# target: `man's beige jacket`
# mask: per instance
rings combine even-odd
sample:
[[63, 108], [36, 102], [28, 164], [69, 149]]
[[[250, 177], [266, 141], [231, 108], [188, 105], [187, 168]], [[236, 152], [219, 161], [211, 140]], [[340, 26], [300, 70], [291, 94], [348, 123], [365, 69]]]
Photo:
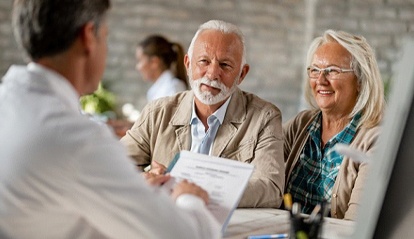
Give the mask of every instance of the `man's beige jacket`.
[[[223, 123], [219, 128], [212, 149], [212, 155], [253, 164], [255, 168], [251, 178], [238, 207], [270, 207], [277, 208], [281, 205], [285, 182], [283, 152], [282, 120], [280, 110], [272, 104], [263, 100], [252, 94], [237, 89], [233, 94], [226, 113]], [[148, 104], [143, 110], [139, 119], [121, 140], [127, 148], [129, 154], [141, 169], [150, 164], [152, 159], [168, 167], [175, 154], [183, 150], [190, 150], [191, 144], [191, 127], [190, 122], [194, 95], [192, 91], [187, 91], [171, 97], [162, 98]]]

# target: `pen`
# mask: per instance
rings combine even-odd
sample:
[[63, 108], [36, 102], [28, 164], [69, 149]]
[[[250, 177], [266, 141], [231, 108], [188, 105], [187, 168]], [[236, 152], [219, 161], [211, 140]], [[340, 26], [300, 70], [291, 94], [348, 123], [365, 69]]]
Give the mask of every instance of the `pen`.
[[315, 218], [321, 210], [321, 205], [319, 204], [317, 204], [314, 208], [310, 215], [308, 219], [308, 222], [313, 223], [315, 219]]
[[285, 209], [290, 210], [291, 210], [292, 206], [292, 197], [290, 193], [286, 193], [285, 195], [284, 193], [284, 203]]
[[293, 202], [291, 213], [292, 211], [292, 215], [296, 217], [300, 217], [301, 209], [301, 205], [299, 203], [295, 202], [294, 204]]
[[248, 236], [248, 238], [246, 239], [272, 239], [283, 238], [287, 238], [290, 236], [287, 234], [265, 234], [261, 235], [254, 235]]

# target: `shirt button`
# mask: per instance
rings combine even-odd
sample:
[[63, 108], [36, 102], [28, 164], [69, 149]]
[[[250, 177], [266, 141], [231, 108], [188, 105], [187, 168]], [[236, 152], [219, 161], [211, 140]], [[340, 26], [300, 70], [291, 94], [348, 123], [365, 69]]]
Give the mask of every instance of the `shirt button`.
[[338, 195], [337, 194], [333, 194], [333, 197], [336, 198], [337, 198]]

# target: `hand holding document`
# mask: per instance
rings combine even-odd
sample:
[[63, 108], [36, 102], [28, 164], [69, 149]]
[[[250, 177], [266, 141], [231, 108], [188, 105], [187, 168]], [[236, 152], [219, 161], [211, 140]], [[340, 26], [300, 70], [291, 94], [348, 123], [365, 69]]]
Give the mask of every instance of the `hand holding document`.
[[165, 189], [170, 190], [176, 182], [184, 179], [193, 182], [208, 192], [210, 199], [207, 207], [222, 226], [222, 232], [223, 234], [234, 210], [237, 206], [246, 187], [249, 179], [254, 169], [253, 165], [233, 160], [210, 156], [186, 151], [181, 151], [174, 159], [168, 169], [172, 179], [163, 185]]

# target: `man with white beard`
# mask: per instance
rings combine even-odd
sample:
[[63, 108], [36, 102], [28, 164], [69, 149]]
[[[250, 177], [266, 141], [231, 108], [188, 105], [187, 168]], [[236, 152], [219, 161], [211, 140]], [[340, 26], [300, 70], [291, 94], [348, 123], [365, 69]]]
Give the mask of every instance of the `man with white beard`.
[[193, 38], [184, 60], [192, 90], [151, 102], [144, 108], [140, 117], [120, 141], [126, 146], [130, 156], [136, 161], [138, 168], [143, 169], [150, 166], [149, 172], [155, 174], [162, 174], [177, 153], [182, 150], [186, 150], [236, 160], [247, 163], [254, 164], [255, 169], [238, 207], [272, 207], [276, 208], [281, 205], [284, 188], [284, 179], [283, 140], [282, 135], [281, 114], [278, 108], [272, 104], [261, 99], [257, 96], [240, 90], [238, 86], [244, 79], [249, 70], [249, 66], [246, 62], [246, 52], [243, 34], [237, 26], [229, 23], [217, 20], [211, 20], [201, 25]]

